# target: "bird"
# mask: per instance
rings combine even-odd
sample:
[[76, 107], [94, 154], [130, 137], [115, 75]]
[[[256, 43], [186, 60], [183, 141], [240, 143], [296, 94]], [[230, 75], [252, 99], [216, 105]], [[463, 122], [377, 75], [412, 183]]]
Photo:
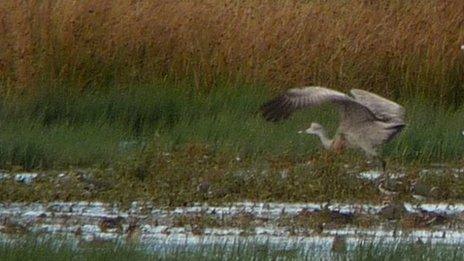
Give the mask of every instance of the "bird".
[[261, 113], [265, 120], [275, 122], [289, 118], [293, 112], [301, 109], [319, 106], [326, 103], [330, 103], [338, 108], [340, 115], [340, 119], [339, 126], [333, 139], [327, 138], [327, 133], [322, 125], [312, 121], [310, 128], [299, 132], [318, 136], [324, 148], [329, 150], [342, 151], [348, 147], [361, 149], [369, 160], [377, 160], [385, 172], [386, 164], [380, 154], [380, 149], [387, 143], [393, 139], [403, 130], [406, 125], [405, 120], [405, 110], [401, 105], [373, 93], [359, 89], [352, 89], [350, 92], [351, 96], [338, 91], [319, 86], [308, 86], [310, 87], [293, 88], [272, 99], [261, 106]]

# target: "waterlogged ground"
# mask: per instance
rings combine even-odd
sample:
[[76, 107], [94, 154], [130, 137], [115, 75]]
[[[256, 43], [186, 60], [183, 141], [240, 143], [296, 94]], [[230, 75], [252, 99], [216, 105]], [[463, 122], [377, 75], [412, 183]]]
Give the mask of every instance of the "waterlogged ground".
[[30, 232], [43, 233], [58, 233], [73, 234], [86, 240], [117, 239], [124, 236], [133, 240], [173, 240], [182, 243], [195, 242], [205, 237], [219, 237], [215, 240], [246, 236], [261, 237], [266, 240], [275, 239], [277, 243], [283, 237], [299, 241], [308, 237], [307, 241], [329, 239], [336, 235], [345, 236], [352, 240], [372, 240], [417, 239], [448, 243], [460, 243], [464, 235], [464, 215], [464, 204], [425, 204], [395, 203], [379, 205], [363, 204], [344, 204], [336, 203], [328, 204], [306, 203], [302, 204], [282, 203], [253, 203], [249, 202], [233, 203], [222, 206], [214, 206], [198, 203], [191, 206], [171, 208], [162, 208], [146, 203], [133, 202], [128, 209], [121, 208], [116, 204], [96, 202], [52, 202], [47, 204], [35, 203], [3, 203], [0, 207], [0, 213], [2, 220], [0, 231], [5, 234]]
[[[406, 167], [390, 167], [387, 175], [363, 166], [351, 166], [347, 164], [338, 164], [328, 157], [326, 162], [268, 159], [265, 165], [253, 165], [239, 158], [228, 159], [190, 152], [191, 157], [176, 157], [168, 153], [162, 153], [145, 165], [139, 161], [133, 167], [129, 164], [122, 167], [29, 172], [3, 171], [0, 175], [1, 198], [0, 211], [0, 237], [5, 240], [12, 240], [22, 235], [64, 236], [67, 241], [79, 244], [102, 242], [134, 243], [150, 250], [164, 248], [215, 245], [232, 247], [243, 241], [285, 250], [290, 246], [306, 252], [316, 249], [322, 253], [333, 253], [341, 243], [343, 251], [353, 251], [363, 244], [372, 244], [406, 242], [416, 244], [460, 246], [464, 240], [464, 169], [457, 165], [430, 164], [427, 168]], [[187, 170], [186, 165], [196, 167]]]
[[41, 238], [46, 239], [53, 235], [59, 246], [63, 240], [75, 250], [87, 245], [104, 247], [105, 242], [133, 246], [145, 253], [161, 255], [182, 253], [188, 256], [203, 251], [210, 254], [218, 252], [218, 246], [224, 254], [234, 253], [241, 246], [251, 248], [251, 252], [260, 250], [263, 258], [275, 255], [285, 258], [316, 256], [320, 258], [334, 258], [334, 254], [339, 255], [356, 254], [362, 247], [381, 249], [385, 246], [405, 245], [412, 244], [415, 251], [448, 245], [452, 251], [445, 256], [452, 257], [464, 240], [464, 204], [384, 204], [380, 205], [368, 204], [268, 203], [237, 202], [221, 206], [216, 206], [200, 203], [182, 207], [168, 208], [159, 207], [149, 203], [134, 202], [127, 208], [123, 208], [118, 205], [98, 202], [51, 202], [47, 203], [4, 203], [0, 205], [0, 235], [2, 243], [21, 241], [24, 235], [33, 235], [37, 240]]

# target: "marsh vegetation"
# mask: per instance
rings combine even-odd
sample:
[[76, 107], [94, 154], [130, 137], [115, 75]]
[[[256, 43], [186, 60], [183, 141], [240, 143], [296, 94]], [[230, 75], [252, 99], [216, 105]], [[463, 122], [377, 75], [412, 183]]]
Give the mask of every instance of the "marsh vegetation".
[[317, 246], [313, 248], [304, 248], [297, 244], [293, 244], [276, 246], [270, 243], [257, 243], [247, 240], [238, 241], [232, 244], [206, 244], [193, 247], [184, 245], [157, 247], [151, 247], [136, 245], [123, 245], [110, 242], [97, 244], [93, 243], [82, 243], [77, 246], [58, 238], [54, 240], [46, 239], [20, 238], [20, 239], [0, 242], [0, 258], [7, 261], [12, 260], [132, 260], [136, 259], [151, 260], [175, 260], [187, 258], [191, 260], [266, 260], [270, 258], [282, 260], [308, 259], [321, 260], [434, 260], [461, 260], [463, 256], [463, 250], [461, 246], [436, 245], [431, 246], [426, 243], [409, 243], [405, 242], [385, 243], [362, 243], [350, 249], [341, 249], [335, 252], [328, 251], [325, 247]]
[[[337, 112], [327, 107], [298, 113], [282, 125], [265, 122], [259, 112], [260, 105], [283, 90], [297, 86], [320, 85], [343, 91], [358, 88], [375, 92], [404, 105], [407, 112], [407, 125], [402, 134], [385, 148], [389, 174], [401, 176], [393, 202], [415, 201], [411, 194], [412, 184], [419, 180], [437, 192], [426, 201], [455, 202], [464, 200], [463, 156], [464, 152], [463, 120], [464, 54], [460, 48], [464, 41], [464, 2], [460, 1], [298, 1], [157, 1], [22, 1], [6, 0], [0, 2], [0, 169], [0, 198], [2, 202], [94, 201], [117, 202], [125, 206], [134, 201], [149, 202], [165, 207], [187, 206], [196, 202], [219, 204], [241, 201], [268, 202], [383, 202], [386, 198], [379, 190], [375, 182], [359, 178], [359, 173], [369, 168], [360, 152], [349, 151], [341, 156], [322, 151], [317, 138], [297, 133], [317, 120], [333, 133], [337, 124]], [[308, 257], [315, 253], [300, 250], [281, 251], [269, 246], [237, 245], [227, 250], [222, 246], [200, 247], [185, 254], [180, 247], [152, 254], [138, 247], [103, 246], [98, 250], [29, 241], [22, 243], [3, 242], [0, 246], [0, 260], [45, 256], [68, 257], [79, 255], [84, 258], [105, 260], [117, 253], [119, 257], [164, 258], [242, 256], [247, 258], [282, 257]], [[460, 247], [435, 245], [418, 251], [418, 246], [398, 244], [390, 246], [362, 245], [336, 258], [345, 259], [394, 259], [401, 256], [460, 259]], [[406, 222], [422, 224], [423, 220], [415, 216]], [[33, 171], [34, 175], [24, 176], [15, 172]], [[178, 222], [191, 223], [190, 218]], [[21, 177], [31, 177], [32, 183]]]

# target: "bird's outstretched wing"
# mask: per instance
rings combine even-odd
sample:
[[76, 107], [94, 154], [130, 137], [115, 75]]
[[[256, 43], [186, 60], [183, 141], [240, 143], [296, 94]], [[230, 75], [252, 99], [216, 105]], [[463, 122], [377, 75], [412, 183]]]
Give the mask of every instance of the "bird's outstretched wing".
[[384, 121], [404, 123], [405, 115], [405, 109], [400, 105], [394, 102], [373, 93], [366, 91], [358, 89], [353, 89], [349, 92], [353, 95], [354, 99], [371, 110], [376, 116], [378, 118]]
[[328, 102], [338, 106], [342, 115], [342, 118], [354, 121], [375, 120], [376, 118], [374, 114], [369, 109], [345, 94], [340, 92], [322, 87], [318, 87], [312, 86], [313, 87], [294, 88], [287, 91], [283, 94], [264, 104], [261, 108], [262, 114], [265, 119], [269, 121], [279, 121], [287, 118], [295, 111], [299, 109], [314, 107]]

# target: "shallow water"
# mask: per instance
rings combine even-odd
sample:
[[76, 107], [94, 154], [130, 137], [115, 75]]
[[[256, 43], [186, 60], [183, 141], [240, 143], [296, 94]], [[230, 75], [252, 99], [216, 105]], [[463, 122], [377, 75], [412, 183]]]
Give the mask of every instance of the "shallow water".
[[[211, 205], [200, 203], [193, 203], [188, 206], [171, 208], [159, 207], [151, 203], [133, 202], [129, 207], [123, 207], [118, 204], [82, 201], [78, 202], [22, 203], [0, 203], [0, 238], [4, 239], [22, 233], [39, 233], [47, 235], [67, 235], [73, 237], [78, 241], [136, 241], [150, 247], [210, 244], [230, 244], [242, 240], [249, 240], [259, 243], [269, 243], [279, 247], [294, 245], [304, 248], [330, 249], [335, 236], [343, 236], [350, 248], [362, 242], [393, 242], [404, 240], [413, 242], [418, 239], [435, 244], [461, 244], [464, 240], [464, 203], [419, 203], [406, 202], [401, 205], [408, 214], [441, 215], [454, 222], [423, 227], [413, 227], [406, 229], [397, 229], [400, 221], [382, 217], [382, 211], [390, 205], [384, 204], [370, 204], [335, 202], [286, 203], [282, 202], [239, 202], [223, 205]], [[290, 224], [280, 224], [281, 219], [321, 211], [329, 211], [344, 215], [359, 214], [379, 217], [375, 224], [368, 227], [357, 227], [351, 224], [340, 224], [336, 226], [327, 226], [321, 231], [300, 226], [295, 228]], [[240, 227], [218, 227], [201, 224], [200, 229], [189, 223], [177, 224], [176, 219], [195, 216], [210, 217], [220, 220], [241, 215], [261, 222], [250, 222], [251, 225]], [[42, 173], [0, 173], [0, 182], [11, 179], [27, 186], [41, 178]], [[374, 171], [358, 172], [358, 178], [373, 181], [380, 179], [381, 173]], [[440, 175], [441, 168], [424, 170], [418, 175]], [[391, 179], [401, 179], [406, 175], [400, 172], [388, 174]], [[453, 169], [454, 175], [463, 175], [464, 169]], [[56, 176], [63, 179], [68, 174], [64, 172]], [[288, 174], [283, 172], [283, 177]]]
[[[281, 246], [296, 244], [304, 248], [317, 246], [324, 249], [330, 249], [335, 235], [344, 236], [349, 247], [353, 247], [362, 242], [394, 242], [400, 240], [414, 241], [420, 238], [423, 242], [451, 244], [461, 244], [464, 240], [464, 227], [435, 226], [431, 229], [414, 228], [406, 230], [400, 230], [390, 225], [391, 221], [378, 222], [374, 227], [364, 228], [348, 225], [316, 231], [311, 229], [275, 225], [279, 218], [298, 215], [303, 212], [319, 211], [324, 208], [346, 214], [353, 213], [378, 214], [386, 205], [334, 203], [328, 206], [324, 203], [265, 203], [239, 202], [223, 206], [214, 206], [197, 203], [187, 207], [167, 208], [159, 208], [151, 204], [133, 202], [129, 208], [124, 209], [115, 204], [96, 202], [53, 202], [45, 204], [37, 203], [0, 203], [1, 236], [5, 238], [20, 232], [32, 232], [44, 234], [73, 235], [77, 240], [92, 241], [111, 240], [115, 241], [134, 240], [150, 247], [165, 245], [226, 244], [245, 239], [260, 243], [269, 243]], [[263, 219], [267, 222], [250, 227], [202, 227], [201, 231], [196, 231], [194, 227], [188, 224], [181, 226], [173, 224], [175, 218], [183, 215], [192, 216], [199, 214], [221, 218], [245, 214], [257, 219]], [[408, 212], [414, 213], [425, 210], [429, 212], [451, 215], [461, 215], [464, 210], [464, 204], [424, 204], [416, 205], [407, 203], [403, 205]]]

